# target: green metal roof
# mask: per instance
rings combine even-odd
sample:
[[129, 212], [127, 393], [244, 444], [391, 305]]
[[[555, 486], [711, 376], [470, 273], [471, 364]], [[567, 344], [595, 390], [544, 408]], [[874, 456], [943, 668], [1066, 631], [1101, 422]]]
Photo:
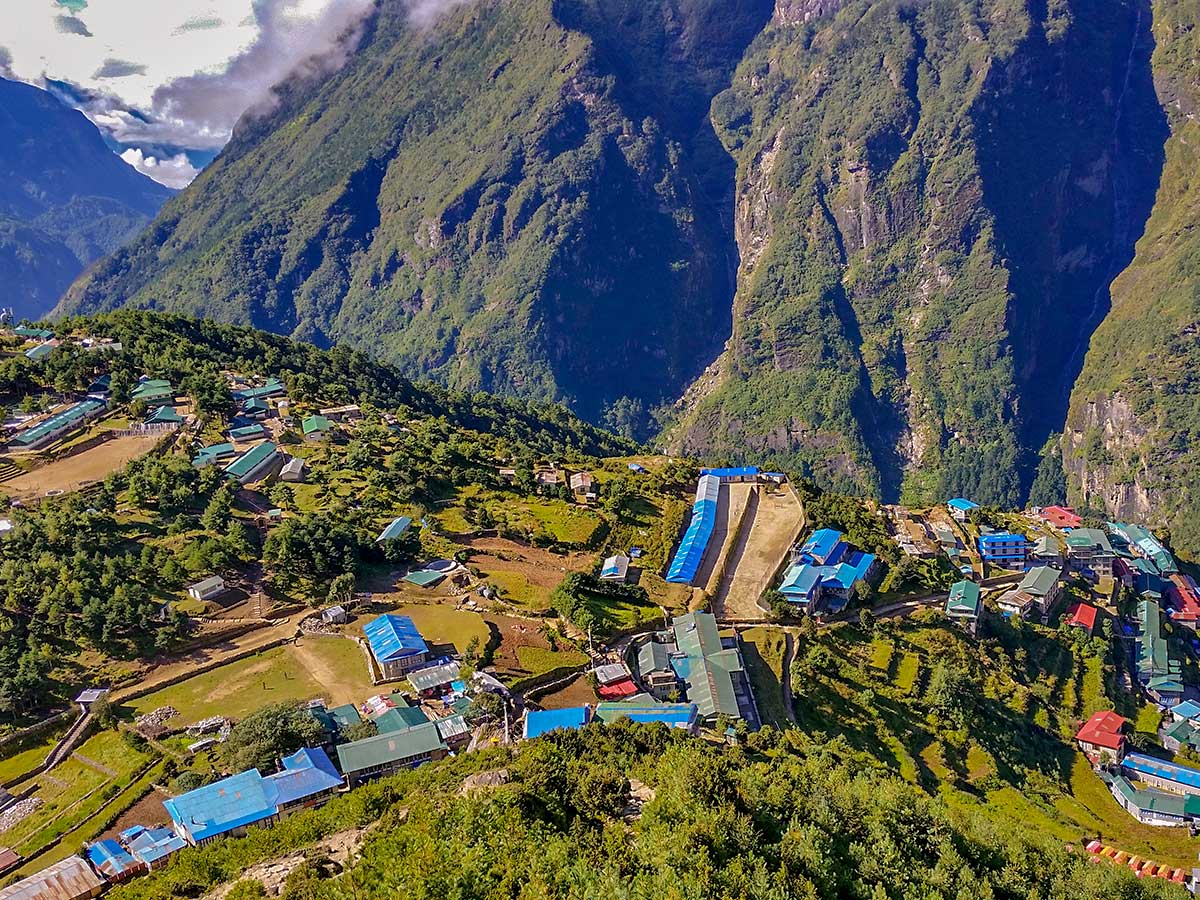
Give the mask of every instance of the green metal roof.
[[1099, 529], [1089, 528], [1075, 528], [1067, 535], [1066, 542], [1069, 548], [1078, 548], [1097, 547], [1102, 551], [1108, 553], [1114, 552], [1107, 533]]
[[961, 615], [978, 616], [980, 601], [980, 586], [973, 581], [963, 580], [956, 583], [951, 587], [946, 607], [947, 615]]
[[228, 433], [229, 437], [235, 440], [240, 440], [263, 435], [265, 431], [262, 425], [258, 423], [242, 426], [232, 429]]
[[655, 641], [649, 641], [639, 649], [638, 658], [638, 665], [639, 673], [644, 676], [654, 672], [667, 670], [669, 666], [669, 655], [665, 646]]
[[239, 478], [246, 477], [278, 450], [274, 443], [268, 441], [259, 444], [247, 451], [227, 466], [225, 470], [226, 474]]
[[427, 722], [402, 731], [388, 733], [338, 746], [337, 751], [342, 771], [348, 774], [427, 754], [439, 749], [447, 749], [438, 732], [435, 724]]
[[446, 577], [444, 573], [430, 570], [423, 570], [411, 573], [403, 577], [403, 581], [422, 587], [430, 587], [435, 585], [441, 581]]
[[139, 383], [133, 390], [131, 394], [131, 399], [148, 401], [153, 398], [173, 395], [174, 391], [170, 382], [163, 379], [151, 379]]
[[175, 423], [179, 423], [184, 420], [172, 406], [163, 406], [157, 408], [146, 420], [146, 424]]
[[689, 659], [689, 668], [686, 681], [688, 699], [697, 705], [700, 716], [706, 718], [721, 714], [733, 717], [741, 717], [731, 674], [742, 669], [736, 649], [723, 650], [715, 618], [711, 614], [700, 612], [693, 612], [673, 619], [672, 626], [678, 647]]
[[1019, 589], [1032, 595], [1044, 597], [1049, 594], [1058, 581], [1061, 573], [1056, 569], [1046, 566], [1033, 568], [1027, 573], [1020, 584]]
[[324, 416], [320, 415], [313, 415], [305, 418], [302, 422], [302, 431], [306, 435], [330, 430], [333, 426], [332, 422]]
[[1200, 797], [1192, 795], [1178, 795], [1151, 788], [1139, 790], [1123, 775], [1108, 776], [1124, 800], [1137, 809], [1175, 816], [1200, 816]]

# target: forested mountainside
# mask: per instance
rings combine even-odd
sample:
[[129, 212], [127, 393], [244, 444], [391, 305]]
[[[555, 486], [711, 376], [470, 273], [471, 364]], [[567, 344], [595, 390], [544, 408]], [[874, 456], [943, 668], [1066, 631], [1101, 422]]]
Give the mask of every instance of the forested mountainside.
[[[107, 309], [123, 303], [188, 311], [221, 320], [245, 322], [315, 342], [348, 341], [455, 387], [568, 400], [592, 421], [625, 396], [647, 405], [674, 398], [717, 352], [728, 333], [736, 256], [732, 235], [732, 161], [722, 150], [707, 119], [709, 100], [727, 81], [742, 51], [770, 14], [770, 0], [698, 0], [646, 4], [632, 0], [482, 2], [462, 7], [430, 34], [409, 28], [404, 3], [384, 1], [359, 51], [342, 71], [313, 88], [297, 86], [270, 119], [245, 121], [224, 153], [136, 242], [104, 263], [72, 290], [64, 309]], [[637, 425], [639, 403], [619, 405]]]
[[12, 306], [17, 316], [37, 317], [49, 311], [88, 263], [115, 250], [148, 223], [172, 192], [129, 167], [106, 146], [98, 130], [81, 113], [67, 108], [48, 92], [33, 86], [0, 78], [0, 284], [0, 307]]
[[741, 259], [733, 336], [726, 354], [690, 393], [680, 430], [684, 448], [737, 454], [744, 446], [808, 470], [824, 482], [917, 503], [959, 494], [1006, 504], [1023, 503], [1032, 455], [1060, 424], [1088, 336], [1106, 307], [1105, 285], [1129, 258], [1136, 231], [1148, 212], [1158, 174], [1163, 128], [1150, 77], [1150, 16], [1143, 3], [1082, 0], [1054, 2], [845, 2], [834, 19], [804, 23], [805, 4], [784, 4], [712, 109], [720, 136], [738, 161], [737, 220]]
[[1156, 0], [1154, 7], [1154, 82], [1171, 127], [1157, 200], [1132, 264], [1118, 277], [1112, 288], [1112, 309], [1095, 334], [1073, 396], [1062, 449], [1074, 500], [1080, 503], [1169, 527], [1174, 547], [1192, 556], [1200, 555], [1200, 413], [1197, 406], [1197, 335], [1200, 327], [1200, 129], [1195, 117], [1200, 110], [1200, 6], [1181, 0]]
[[[689, 453], [770, 463], [835, 488], [919, 503], [961, 494], [987, 504], [1024, 503], [1041, 449], [1049, 447], [1048, 476], [1080, 369], [1065, 456], [1083, 501], [1125, 510], [1176, 479], [1188, 439], [1161, 386], [1186, 399], [1186, 346], [1196, 294], [1187, 269], [1192, 178], [1186, 141], [1196, 83], [1192, 8], [1176, 0], [650, 0], [484, 0], [459, 6], [428, 31], [413, 31], [399, 2], [384, 0], [348, 66], [320, 83], [287, 85], [274, 114], [243, 121], [227, 150], [138, 240], [97, 266], [70, 290], [61, 311], [151, 306], [251, 324], [325, 345], [341, 340], [455, 387], [563, 400], [582, 416], [642, 438], [665, 426], [665, 443]], [[1145, 447], [1118, 461], [1114, 443], [1126, 406]], [[1110, 310], [1109, 282], [1128, 265], [1149, 219], [1141, 256], [1117, 283], [1115, 307], [1083, 365], [1093, 333]], [[1183, 347], [1164, 362], [1163, 334]], [[1140, 372], [1138, 384], [1116, 392], [1127, 373]]]

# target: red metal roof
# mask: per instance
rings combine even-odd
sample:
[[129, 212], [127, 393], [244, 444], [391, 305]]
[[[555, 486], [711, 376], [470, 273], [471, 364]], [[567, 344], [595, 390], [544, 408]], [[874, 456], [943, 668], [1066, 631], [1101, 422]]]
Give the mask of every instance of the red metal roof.
[[1076, 603], [1069, 608], [1068, 613], [1071, 617], [1069, 624], [1072, 626], [1077, 626], [1086, 628], [1090, 631], [1095, 627], [1098, 611], [1096, 607], [1089, 604], [1081, 603]]
[[1121, 730], [1128, 721], [1114, 712], [1105, 710], [1095, 713], [1081, 728], [1076, 735], [1076, 740], [1102, 747], [1115, 750], [1120, 749], [1124, 739]]
[[1076, 514], [1072, 507], [1049, 506], [1042, 509], [1042, 517], [1050, 524], [1056, 527], [1078, 527], [1082, 522], [1081, 517]]
[[1170, 576], [1170, 586], [1168, 590], [1168, 595], [1174, 614], [1173, 618], [1179, 621], [1186, 621], [1195, 622], [1200, 620], [1200, 598], [1194, 581], [1188, 576], [1176, 573]]
[[627, 678], [607, 685], [602, 685], [598, 686], [597, 691], [601, 698], [606, 699], [621, 698], [634, 695], [638, 692], [638, 688], [631, 679]]

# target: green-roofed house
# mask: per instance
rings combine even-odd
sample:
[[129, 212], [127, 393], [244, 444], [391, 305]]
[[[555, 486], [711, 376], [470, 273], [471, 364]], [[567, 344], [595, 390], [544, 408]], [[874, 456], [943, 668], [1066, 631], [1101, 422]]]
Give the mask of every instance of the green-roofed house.
[[401, 731], [391, 732], [341, 745], [336, 748], [341, 770], [345, 775], [349, 787], [353, 788], [369, 779], [393, 774], [401, 770], [414, 768], [426, 762], [445, 758], [448, 748], [439, 733], [435, 723], [426, 722]]
[[372, 719], [380, 734], [400, 732], [429, 721], [428, 716], [418, 707], [398, 706], [384, 711]]
[[446, 577], [445, 573], [432, 570], [419, 570], [406, 575], [401, 579], [405, 582], [424, 588], [431, 588], [436, 586]]
[[270, 377], [263, 386], [245, 388], [234, 392], [233, 396], [235, 400], [239, 402], [283, 395], [286, 391], [284, 386], [276, 377]]
[[957, 622], [971, 634], [975, 634], [982, 607], [980, 586], [976, 583], [968, 580], [963, 580], [952, 585], [945, 609], [946, 615], [951, 619]]
[[320, 415], [310, 415], [302, 420], [301, 427], [305, 440], [316, 441], [326, 439], [333, 432], [333, 423], [327, 417]]
[[1068, 533], [1065, 539], [1068, 560], [1071, 566], [1087, 578], [1095, 580], [1101, 577], [1112, 577], [1116, 556], [1107, 533], [1101, 529], [1089, 528], [1075, 528]]
[[254, 423], [237, 427], [229, 430], [228, 437], [233, 441], [246, 441], [258, 439], [266, 436], [266, 431], [261, 423]]
[[1023, 616], [1035, 610], [1046, 623], [1063, 595], [1063, 587], [1059, 570], [1049, 566], [1040, 566], [1029, 570], [1016, 589], [1002, 596], [997, 602], [1004, 612]]
[[173, 402], [175, 397], [173, 387], [169, 381], [161, 379], [146, 379], [138, 383], [131, 393], [131, 401], [142, 401], [148, 405], [165, 404]]
[[239, 483], [244, 485], [259, 480], [266, 475], [279, 456], [278, 447], [273, 443], [268, 441], [259, 444], [248, 450], [228, 465], [225, 469], [225, 474], [236, 479]]
[[638, 649], [638, 673], [641, 683], [651, 695], [660, 700], [665, 700], [673, 693], [679, 690], [678, 676], [671, 665], [670, 656], [673, 648], [666, 644], [650, 639]]
[[252, 398], [244, 401], [240, 408], [240, 414], [246, 418], [254, 420], [262, 420], [267, 418], [270, 412], [270, 407], [266, 400], [259, 398]]
[[233, 443], [222, 443], [202, 448], [192, 460], [192, 464], [197, 468], [203, 468], [216, 462], [238, 455]]
[[1138, 789], [1123, 775], [1114, 775], [1104, 772], [1101, 776], [1108, 784], [1115, 799], [1131, 815], [1143, 824], [1155, 826], [1179, 826], [1200, 819], [1200, 797], [1189, 794], [1185, 795], [1170, 793], [1154, 788]]
[[18, 326], [12, 330], [16, 336], [31, 340], [47, 341], [55, 336], [52, 330], [30, 326]]
[[107, 406], [104, 400], [96, 398], [88, 398], [61, 411], [31, 427], [27, 428], [10, 440], [10, 448], [17, 450], [31, 450], [39, 448], [83, 425], [90, 419], [103, 413]]
[[162, 406], [157, 408], [145, 420], [145, 425], [177, 425], [182, 424], [183, 419], [173, 406]]
[[1200, 748], [1200, 729], [1195, 722], [1185, 718], [1174, 722], [1159, 733], [1164, 748], [1173, 753], [1177, 753], [1185, 747], [1193, 751]]
[[25, 357], [32, 361], [39, 361], [49, 357], [58, 344], [52, 341], [46, 341], [30, 349], [25, 352]]
[[1146, 692], [1155, 702], [1173, 705], [1183, 699], [1182, 663], [1171, 655], [1170, 648], [1161, 628], [1162, 611], [1158, 603], [1152, 600], [1143, 600], [1138, 603], [1137, 614], [1139, 629], [1137, 640], [1137, 679]]
[[719, 634], [715, 618], [708, 613], [692, 612], [672, 619], [672, 627], [679, 652], [686, 658], [684, 681], [688, 700], [697, 706], [700, 719], [708, 724], [714, 723], [718, 716], [723, 715], [731, 719], [746, 719], [756, 726], [751, 690], [734, 637], [731, 646], [725, 646]]

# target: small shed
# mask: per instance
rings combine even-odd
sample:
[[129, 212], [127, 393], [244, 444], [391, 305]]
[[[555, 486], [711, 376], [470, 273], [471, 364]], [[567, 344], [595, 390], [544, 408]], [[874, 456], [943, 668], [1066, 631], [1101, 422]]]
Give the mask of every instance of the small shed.
[[573, 492], [579, 494], [585, 494], [592, 491], [594, 479], [590, 473], [586, 472], [580, 472], [573, 474], [570, 478], [570, 487]]
[[305, 460], [298, 457], [290, 457], [282, 468], [280, 475], [281, 481], [296, 483], [303, 482], [305, 477]]
[[220, 595], [225, 592], [225, 582], [221, 576], [212, 576], [187, 587], [187, 594], [195, 600], [205, 601]]
[[348, 620], [348, 614], [345, 608], [341, 605], [337, 605], [326, 609], [322, 611], [321, 616], [322, 621], [328, 624], [345, 624]]
[[89, 712], [92, 706], [98, 701], [105, 697], [109, 692], [107, 688], [91, 688], [83, 691], [75, 698], [75, 702], [80, 706], [81, 710], [85, 713]]
[[606, 559], [603, 564], [600, 575], [601, 580], [617, 582], [623, 582], [627, 579], [630, 562], [630, 558], [623, 555], [615, 555]]

